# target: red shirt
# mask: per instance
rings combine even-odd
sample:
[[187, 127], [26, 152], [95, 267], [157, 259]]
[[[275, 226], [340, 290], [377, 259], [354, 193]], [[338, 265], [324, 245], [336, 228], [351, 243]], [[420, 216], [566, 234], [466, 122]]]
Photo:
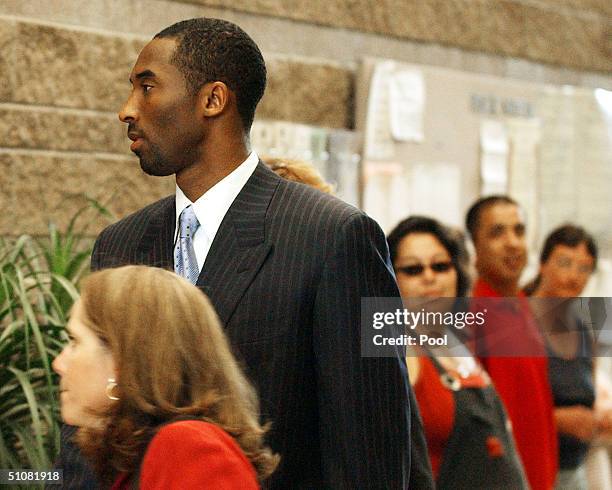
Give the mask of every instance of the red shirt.
[[[553, 401], [548, 376], [548, 361], [543, 352], [542, 355], [526, 357], [485, 357], [480, 359], [487, 370], [505, 406], [513, 426], [515, 442], [532, 490], [548, 490], [554, 488], [558, 466], [558, 455], [556, 429], [553, 416]], [[515, 325], [518, 339], [521, 332], [533, 332], [535, 326], [533, 317], [525, 302], [519, 309], [498, 308], [499, 311], [490, 311], [492, 305], [488, 305], [487, 326], [494, 329], [495, 317], [503, 317], [503, 323]], [[502, 296], [483, 280], [478, 279], [472, 295], [477, 298]]]
[[[237, 490], [255, 490], [259, 489], [255, 470], [233, 438], [219, 427], [207, 422], [192, 420], [185, 420], [166, 425], [155, 435], [148, 447], [142, 463], [139, 486], [141, 490], [182, 490], [186, 489]], [[130, 475], [121, 474], [110, 490], [131, 490]]]
[[442, 386], [439, 380], [439, 374], [431, 361], [427, 358], [420, 357], [420, 371], [414, 387], [414, 392], [422, 419], [433, 476], [437, 479], [441, 468], [444, 451], [451, 435], [454, 423], [455, 405], [452, 392]]
[[[426, 357], [419, 357], [420, 367], [417, 380], [414, 386], [414, 392], [422, 419], [427, 442], [428, 452], [435, 480], [439, 477], [440, 470], [442, 465], [444, 453], [453, 429], [455, 421], [455, 403], [452, 391], [443, 385], [440, 380], [440, 374], [431, 360]], [[456, 377], [461, 383], [462, 388], [476, 387], [481, 388], [488, 384], [479, 374], [473, 374], [466, 378], [461, 378], [458, 374]], [[466, 446], [466, 458], [471, 448]]]

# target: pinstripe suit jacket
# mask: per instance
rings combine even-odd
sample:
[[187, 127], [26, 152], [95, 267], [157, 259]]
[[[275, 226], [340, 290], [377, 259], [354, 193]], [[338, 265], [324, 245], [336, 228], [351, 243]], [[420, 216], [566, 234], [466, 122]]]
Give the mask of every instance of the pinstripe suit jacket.
[[[409, 389], [403, 358], [362, 358], [360, 354], [360, 301], [362, 297], [399, 296], [389, 264], [385, 237], [376, 223], [360, 211], [339, 200], [310, 188], [280, 178], [260, 163], [223, 219], [196, 284], [211, 298], [238, 356], [259, 392], [263, 420], [273, 421], [268, 444], [283, 457], [279, 468], [268, 483], [270, 488], [398, 489], [407, 487], [410, 468], [410, 426]], [[97, 239], [92, 258], [92, 269], [131, 264], [146, 264], [172, 269], [175, 216], [174, 196], [169, 196], [106, 228]], [[73, 473], [77, 483], [84, 483], [75, 462], [74, 448], [67, 444], [63, 455], [66, 481]], [[417, 419], [417, 445], [422, 458], [425, 450], [420, 423]], [[421, 458], [417, 472], [423, 472], [424, 481], [430, 481]]]

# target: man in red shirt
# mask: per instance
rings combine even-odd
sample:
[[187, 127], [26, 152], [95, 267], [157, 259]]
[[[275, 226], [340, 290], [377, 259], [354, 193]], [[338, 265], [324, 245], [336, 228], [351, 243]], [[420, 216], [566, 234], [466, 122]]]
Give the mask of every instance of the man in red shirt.
[[473, 293], [474, 298], [500, 298], [519, 297], [514, 300], [499, 300], [473, 301], [472, 310], [486, 311], [485, 323], [477, 334], [477, 345], [486, 349], [477, 351], [504, 403], [513, 426], [515, 441], [531, 487], [536, 490], [548, 490], [554, 487], [557, 470], [557, 442], [553, 414], [553, 404], [548, 377], [548, 367], [546, 353], [530, 310], [519, 288], [519, 280], [527, 259], [524, 213], [515, 201], [506, 196], [493, 196], [477, 200], [467, 213], [466, 225], [475, 247], [478, 277]]

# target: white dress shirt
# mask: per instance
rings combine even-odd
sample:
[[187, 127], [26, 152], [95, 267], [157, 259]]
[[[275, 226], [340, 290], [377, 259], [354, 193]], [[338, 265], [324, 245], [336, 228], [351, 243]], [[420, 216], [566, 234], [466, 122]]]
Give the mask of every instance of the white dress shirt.
[[196, 216], [200, 224], [193, 238], [195, 253], [199, 270], [201, 270], [216, 234], [227, 211], [254, 171], [257, 166], [259, 159], [255, 152], [251, 152], [247, 159], [234, 170], [211, 188], [193, 203], [188, 199], [177, 184], [176, 189], [175, 199], [176, 209], [176, 215], [174, 243], [176, 243], [178, 232], [178, 222], [180, 214], [187, 206], [192, 205]]

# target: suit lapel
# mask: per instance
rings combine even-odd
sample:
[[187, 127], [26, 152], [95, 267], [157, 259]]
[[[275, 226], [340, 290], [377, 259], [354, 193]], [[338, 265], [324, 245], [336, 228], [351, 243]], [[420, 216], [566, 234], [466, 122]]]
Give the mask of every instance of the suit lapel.
[[169, 196], [158, 203], [151, 213], [150, 218], [143, 232], [139, 245], [136, 250], [136, 262], [162, 268], [173, 270], [174, 266], [173, 260], [174, 234], [176, 217], [175, 208], [175, 200], [174, 196]]
[[272, 245], [266, 238], [265, 233], [266, 212], [280, 179], [260, 161], [258, 166], [232, 204], [223, 220], [212, 244], [197, 282], [197, 284], [211, 299], [223, 324], [227, 325], [239, 301], [259, 270], [270, 252]]

